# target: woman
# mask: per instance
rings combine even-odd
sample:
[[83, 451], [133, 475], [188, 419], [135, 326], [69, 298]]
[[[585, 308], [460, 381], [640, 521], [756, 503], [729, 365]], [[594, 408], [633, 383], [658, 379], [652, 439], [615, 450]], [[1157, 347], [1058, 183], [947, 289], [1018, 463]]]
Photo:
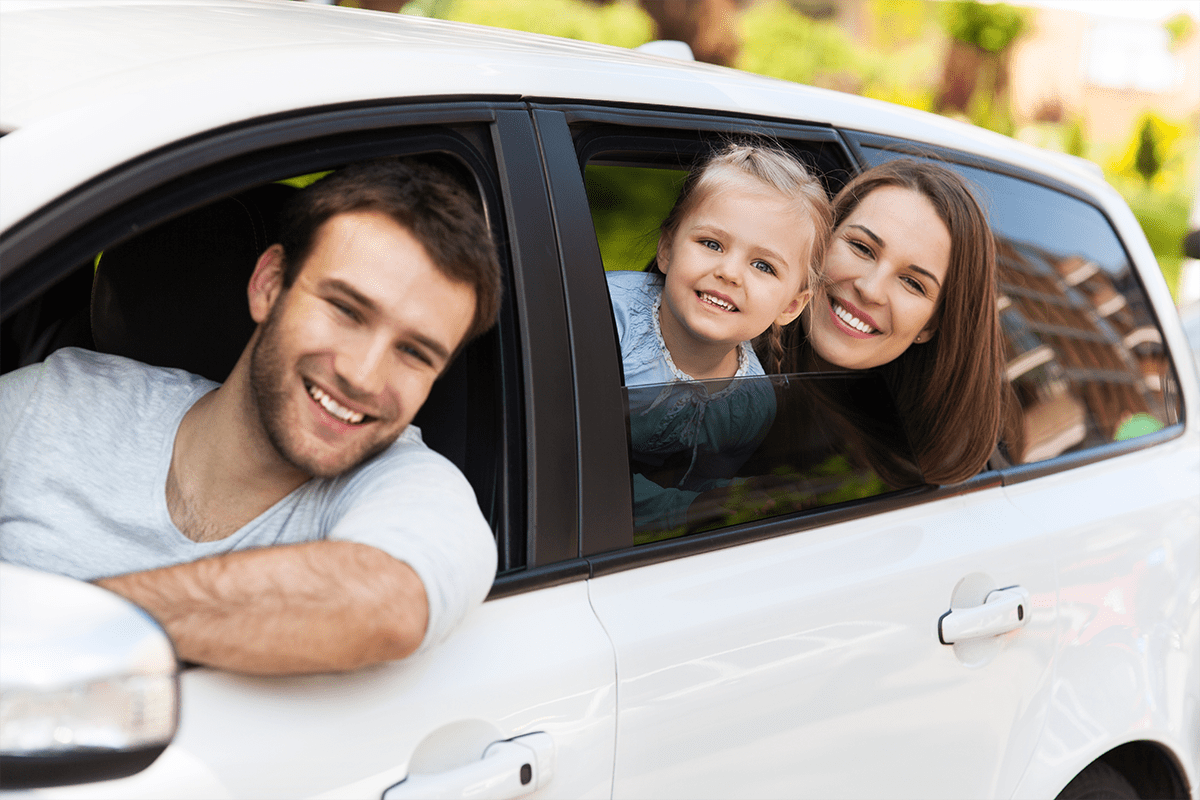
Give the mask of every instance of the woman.
[[1000, 437], [1003, 349], [997, 313], [995, 247], [985, 214], [963, 180], [949, 169], [926, 162], [896, 159], [857, 175], [834, 199], [834, 236], [825, 258], [824, 285], [798, 325], [790, 326], [789, 361], [784, 372], [879, 369], [887, 382], [927, 482], [943, 485], [963, 481], [982, 470]]

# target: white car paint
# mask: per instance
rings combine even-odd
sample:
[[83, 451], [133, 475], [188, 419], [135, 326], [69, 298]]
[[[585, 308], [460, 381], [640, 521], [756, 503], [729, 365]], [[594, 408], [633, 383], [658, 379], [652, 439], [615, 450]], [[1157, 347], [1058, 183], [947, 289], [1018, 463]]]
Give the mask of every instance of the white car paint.
[[[1183, 436], [1148, 449], [1020, 483], [490, 601], [435, 653], [345, 676], [249, 679], [200, 668], [184, 672], [182, 729], [163, 757], [143, 773], [119, 782], [46, 790], [46, 797], [376, 797], [411, 772], [434, 773], [497, 740], [542, 730], [554, 736], [557, 762], [545, 797], [746, 796], [808, 796], [1051, 796], [1093, 759], [1126, 740], [1158, 741], [1174, 753], [1200, 800], [1200, 389], [1178, 319], [1160, 313], [1187, 414]], [[161, 146], [245, 120], [329, 104], [379, 99], [545, 97], [730, 111], [816, 122], [947, 146], [1043, 173], [1091, 195], [1116, 225], [1156, 308], [1169, 308], [1170, 296], [1135, 219], [1117, 194], [1090, 171], [994, 134], [894, 106], [726, 70], [580, 43], [411, 18], [264, 0], [81, 2], [0, 2], [0, 127], [0, 230], [9, 230], [76, 187]], [[981, 646], [947, 647], [937, 639], [937, 621], [969, 576], [968, 588], [1020, 585], [1031, 593], [1032, 617], [1024, 627]], [[930, 751], [949, 753], [940, 772], [927, 770]], [[740, 743], [721, 746], [736, 725]]]

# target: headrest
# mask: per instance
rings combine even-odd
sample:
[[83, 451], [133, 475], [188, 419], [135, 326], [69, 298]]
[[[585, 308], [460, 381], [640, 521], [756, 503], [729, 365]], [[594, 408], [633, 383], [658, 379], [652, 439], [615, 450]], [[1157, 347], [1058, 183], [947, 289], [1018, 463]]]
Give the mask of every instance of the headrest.
[[91, 308], [92, 330], [96, 349], [158, 366], [177, 367], [219, 382], [226, 380], [255, 327], [248, 308], [247, 285], [259, 255], [278, 238], [278, 213], [285, 200], [296, 190], [272, 183], [213, 203], [162, 224], [103, 253], [97, 267], [92, 289]]

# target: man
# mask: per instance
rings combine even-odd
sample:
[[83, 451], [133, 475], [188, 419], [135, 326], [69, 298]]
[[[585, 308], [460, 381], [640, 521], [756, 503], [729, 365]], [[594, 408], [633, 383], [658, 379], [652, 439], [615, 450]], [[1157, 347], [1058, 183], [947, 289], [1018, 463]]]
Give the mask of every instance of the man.
[[250, 312], [258, 326], [225, 384], [112, 356], [68, 348], [0, 380], [0, 559], [96, 582], [142, 606], [166, 627], [182, 659], [248, 673], [271, 674], [340, 670], [405, 656], [439, 642], [488, 591], [495, 571], [495, 545], [468, 483], [450, 463], [424, 446], [410, 422], [461, 345], [493, 324], [499, 303], [499, 268], [478, 199], [434, 166], [414, 160], [390, 159], [345, 167], [298, 193], [283, 212], [280, 242], [260, 255], [248, 286]]

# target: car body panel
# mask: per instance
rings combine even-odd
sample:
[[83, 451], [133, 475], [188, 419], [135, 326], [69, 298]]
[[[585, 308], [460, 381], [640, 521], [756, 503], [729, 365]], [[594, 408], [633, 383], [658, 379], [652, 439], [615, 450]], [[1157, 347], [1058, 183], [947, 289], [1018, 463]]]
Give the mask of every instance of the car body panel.
[[[1050, 690], [1056, 634], [1055, 569], [1044, 531], [1028, 526], [997, 487], [932, 504], [599, 577], [592, 581], [591, 601], [616, 647], [620, 705], [614, 797], [996, 797], [1009, 795], [1021, 775], [1041, 731]], [[984, 577], [996, 588], [1020, 585], [1032, 594], [1030, 619], [1021, 630], [955, 648], [939, 643], [938, 624], [961, 580]]]
[[[346, 675], [248, 679], [201, 667], [184, 671], [181, 733], [156, 764], [123, 781], [43, 791], [42, 796], [375, 797], [412, 772], [434, 772], [479, 756], [486, 743], [542, 730], [556, 743], [555, 778], [538, 796], [1053, 796], [1086, 765], [1126, 741], [1156, 742], [1169, 752], [1200, 799], [1200, 379], [1152, 252], [1131, 211], [1094, 170], [987, 131], [892, 105], [741, 73], [590, 44], [402, 16], [268, 0], [111, 0], [103, 2], [0, 2], [0, 175], [0, 244], [18, 239], [51, 211], [178, 149], [221, 149], [223, 132], [254, 135], [272, 121], [303, 126], [325, 112], [372, 114], [362, 130], [429, 124], [427, 109], [478, 100], [472, 123], [489, 124], [505, 211], [519, 327], [526, 472], [508, 476], [513, 503], [524, 503], [526, 571], [500, 576], [494, 596], [434, 652]], [[576, 102], [656, 116], [717, 114], [747, 129], [764, 120], [821, 126], [843, 142], [876, 133], [1070, 191], [1102, 210], [1121, 238], [1157, 314], [1178, 378], [1184, 421], [1158, 435], [1055, 461], [1029, 480], [991, 472], [979, 483], [730, 532], [611, 554], [603, 528], [630, 525], [616, 369], [620, 363], [598, 274], [571, 275], [601, 266], [567, 122], [554, 105]], [[981, 582], [1030, 591], [1030, 622], [974, 648], [940, 644], [937, 623], [958, 595]], [[133, 197], [162, 181], [186, 183], [193, 165], [128, 190]]]

